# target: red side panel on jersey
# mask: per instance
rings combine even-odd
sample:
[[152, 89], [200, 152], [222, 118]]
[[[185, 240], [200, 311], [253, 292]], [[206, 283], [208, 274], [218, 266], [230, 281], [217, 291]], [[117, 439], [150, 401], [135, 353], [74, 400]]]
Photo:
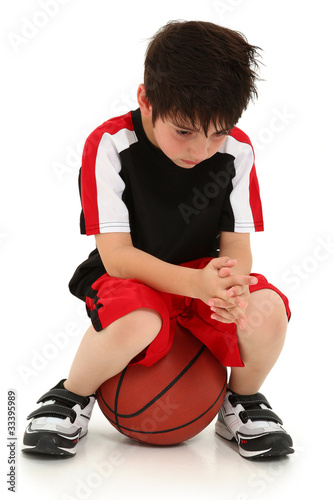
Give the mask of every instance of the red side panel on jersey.
[[250, 175], [250, 201], [251, 209], [253, 214], [253, 218], [255, 226], [255, 231], [264, 231], [264, 226], [262, 208], [261, 200], [260, 195], [259, 185], [256, 173], [255, 165], [253, 165]]
[[[255, 227], [255, 231], [263, 231], [264, 227], [262, 207], [258, 180], [256, 172], [255, 164], [254, 162], [250, 173], [249, 184], [249, 194], [250, 204], [253, 216], [253, 219]], [[245, 143], [250, 145], [252, 149], [254, 157], [254, 150], [251, 142], [249, 137], [240, 129], [238, 127], [234, 127], [230, 132], [230, 135], [236, 139], [237, 141]]]
[[132, 121], [131, 112], [125, 115], [108, 120], [92, 132], [88, 137], [85, 144], [82, 159], [82, 164], [80, 176], [80, 190], [81, 200], [84, 217], [84, 223], [81, 223], [81, 231], [83, 234], [92, 235], [100, 233], [97, 194], [97, 189], [95, 173], [96, 159], [99, 145], [104, 133], [115, 134], [122, 129], [134, 130]]

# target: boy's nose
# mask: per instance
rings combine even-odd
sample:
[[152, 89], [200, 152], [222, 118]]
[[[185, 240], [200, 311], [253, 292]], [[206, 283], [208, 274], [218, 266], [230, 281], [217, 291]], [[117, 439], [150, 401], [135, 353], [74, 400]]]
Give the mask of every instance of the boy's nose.
[[208, 158], [208, 144], [206, 141], [202, 141], [200, 142], [199, 142], [194, 145], [193, 146], [190, 151], [191, 157], [195, 162], [201, 162]]

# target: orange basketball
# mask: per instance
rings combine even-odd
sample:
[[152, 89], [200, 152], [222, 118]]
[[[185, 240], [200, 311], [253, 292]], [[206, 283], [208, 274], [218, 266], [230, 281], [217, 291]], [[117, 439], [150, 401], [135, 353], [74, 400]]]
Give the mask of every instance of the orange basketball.
[[142, 442], [159, 445], [172, 445], [188, 440], [199, 433], [213, 420], [222, 404], [225, 396], [227, 381], [227, 374], [226, 369], [201, 342], [188, 331], [183, 328], [177, 327], [173, 344], [168, 354], [149, 368], [142, 365], [128, 366], [119, 374], [103, 383], [97, 392], [97, 400], [102, 411], [111, 424], [120, 432], [129, 437]]

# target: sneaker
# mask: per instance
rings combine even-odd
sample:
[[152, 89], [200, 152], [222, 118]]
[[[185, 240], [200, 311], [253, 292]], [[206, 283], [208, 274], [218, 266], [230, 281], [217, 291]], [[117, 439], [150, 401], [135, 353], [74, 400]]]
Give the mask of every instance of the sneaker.
[[293, 443], [291, 438], [282, 427], [283, 423], [281, 419], [273, 412], [266, 398], [260, 393], [248, 396], [242, 396], [228, 390], [225, 397], [224, 402], [219, 412], [217, 421], [215, 425], [215, 430], [218, 435], [228, 440], [233, 440], [237, 441], [240, 455], [245, 458], [257, 458], [275, 456], [281, 456], [293, 453]]
[[25, 431], [23, 442], [24, 448], [21, 450], [26, 453], [34, 453], [65, 456], [74, 456], [76, 453], [76, 445], [79, 439], [86, 435], [88, 430], [88, 425], [96, 398], [95, 394], [85, 397], [78, 395], [67, 390], [63, 384], [66, 379], [64, 379], [48, 392], [41, 397], [37, 403], [42, 403], [38, 409], [28, 415], [27, 420], [32, 419]]

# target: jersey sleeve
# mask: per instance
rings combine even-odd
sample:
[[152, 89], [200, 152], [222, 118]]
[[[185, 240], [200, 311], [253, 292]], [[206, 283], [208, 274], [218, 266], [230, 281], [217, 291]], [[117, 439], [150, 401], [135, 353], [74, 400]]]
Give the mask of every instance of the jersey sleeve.
[[221, 220], [221, 231], [231, 231], [241, 233], [246, 233], [264, 230], [264, 226], [262, 208], [259, 185], [256, 172], [253, 147], [248, 136], [239, 129], [235, 127], [227, 138], [224, 144], [224, 151], [233, 157], [234, 173], [225, 205]]
[[122, 195], [126, 185], [120, 175], [121, 167], [121, 162], [118, 150], [115, 143], [115, 136], [102, 129], [96, 129], [88, 138], [85, 144], [82, 159], [82, 164], [79, 179], [79, 184], [82, 209], [80, 221], [81, 234], [93, 235], [101, 233], [118, 232], [130, 232], [129, 217], [128, 211], [126, 206], [122, 199]]

